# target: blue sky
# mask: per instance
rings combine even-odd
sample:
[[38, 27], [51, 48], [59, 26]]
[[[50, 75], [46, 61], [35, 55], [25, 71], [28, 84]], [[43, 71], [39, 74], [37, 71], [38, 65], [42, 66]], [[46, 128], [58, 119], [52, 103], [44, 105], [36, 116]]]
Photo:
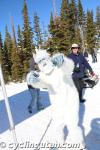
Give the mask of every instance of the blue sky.
[[[11, 33], [10, 16], [12, 16], [15, 28], [16, 31], [18, 24], [22, 27], [23, 23], [23, 19], [22, 12], [23, 4], [24, 0], [0, 0], [0, 31], [2, 35], [3, 39], [4, 38], [5, 32], [5, 25], [9, 26], [8, 27], [9, 32]], [[40, 22], [46, 26], [47, 26], [48, 23], [50, 18], [50, 12], [54, 10], [53, 9], [52, 0], [26, 0], [27, 2], [28, 11], [30, 22], [32, 22], [32, 27], [33, 25], [33, 16], [34, 12], [38, 12], [37, 13], [40, 18]], [[91, 10], [92, 9], [94, 13], [94, 17], [95, 17], [96, 7], [99, 6], [100, 6], [100, 0], [81, 0], [83, 7], [83, 8], [86, 12], [87, 9]], [[61, 2], [61, 0], [56, 0], [56, 6], [58, 11], [60, 10]]]

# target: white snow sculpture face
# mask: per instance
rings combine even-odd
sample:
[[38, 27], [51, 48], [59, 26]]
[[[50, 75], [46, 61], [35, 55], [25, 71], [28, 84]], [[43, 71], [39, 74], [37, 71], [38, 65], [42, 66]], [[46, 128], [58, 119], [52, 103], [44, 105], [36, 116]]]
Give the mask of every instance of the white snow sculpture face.
[[46, 74], [48, 74], [53, 70], [54, 66], [50, 59], [51, 58], [45, 58], [43, 59], [38, 62], [38, 66], [40, 70]]
[[37, 63], [40, 70], [40, 71], [46, 73], [44, 74], [48, 74], [53, 70], [54, 66], [51, 60], [49, 53], [48, 54], [46, 50], [41, 50], [40, 48], [37, 52], [36, 50], [36, 54], [34, 54], [34, 58], [36, 63]]

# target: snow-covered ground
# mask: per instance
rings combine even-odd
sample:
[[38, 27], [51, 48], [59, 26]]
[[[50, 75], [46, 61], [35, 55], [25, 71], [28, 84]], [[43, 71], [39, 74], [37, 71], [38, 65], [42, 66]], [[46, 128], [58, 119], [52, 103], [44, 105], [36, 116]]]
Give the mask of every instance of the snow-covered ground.
[[[18, 145], [14, 144], [12, 132], [9, 129], [9, 123], [7, 115], [3, 96], [2, 92], [2, 88], [0, 86], [0, 150], [16, 150], [19, 145], [19, 149], [28, 150], [35, 149], [40, 142], [43, 143], [44, 140], [45, 142], [45, 136], [47, 132], [49, 129], [51, 122], [51, 110], [48, 92], [45, 90], [41, 90], [41, 101], [44, 105], [45, 109], [39, 112], [38, 113], [36, 109], [31, 116], [27, 111], [27, 107], [31, 99], [29, 91], [28, 91], [26, 82], [22, 83], [15, 83], [17, 84], [12, 83], [6, 86], [7, 95], [8, 95], [12, 114], [15, 126], [15, 130], [18, 143]], [[98, 82], [98, 83], [94, 88], [90, 89], [89, 88], [85, 90], [84, 97], [87, 101], [83, 104], [80, 104], [80, 114], [79, 112], [80, 119], [79, 123], [82, 128], [83, 128], [86, 144], [88, 150], [100, 150], [100, 82]], [[90, 63], [95, 73], [99, 75], [100, 77], [100, 53], [98, 53], [98, 62], [93, 64], [90, 57]], [[62, 110], [63, 112], [63, 107]]]

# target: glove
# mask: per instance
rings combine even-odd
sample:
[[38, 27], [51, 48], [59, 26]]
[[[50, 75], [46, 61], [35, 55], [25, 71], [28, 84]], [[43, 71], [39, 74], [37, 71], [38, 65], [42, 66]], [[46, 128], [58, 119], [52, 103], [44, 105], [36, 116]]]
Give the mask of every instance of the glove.
[[97, 75], [93, 72], [91, 75], [92, 82], [93, 81], [95, 82], [95, 86], [97, 84], [99, 80], [99, 76]]
[[64, 60], [64, 55], [59, 53], [57, 54], [56, 54], [51, 58], [53, 59], [51, 59], [54, 65], [59, 67], [60, 66], [63, 64]]
[[96, 76], [97, 76], [93, 71], [92, 73], [89, 74], [93, 77]]
[[89, 75], [91, 75], [92, 80], [97, 80], [98, 79], [98, 75], [97, 75], [93, 72]]

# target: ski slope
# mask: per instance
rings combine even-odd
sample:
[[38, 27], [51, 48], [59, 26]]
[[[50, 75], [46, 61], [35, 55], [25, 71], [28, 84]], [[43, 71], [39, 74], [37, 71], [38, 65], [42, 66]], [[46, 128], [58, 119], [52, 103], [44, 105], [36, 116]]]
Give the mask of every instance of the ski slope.
[[[51, 107], [49, 98], [48, 91], [44, 90], [41, 89], [41, 101], [44, 105], [45, 109], [39, 112], [36, 110], [34, 110], [33, 114], [30, 115], [28, 112], [27, 107], [31, 99], [29, 91], [28, 91], [26, 82], [22, 83], [11, 83], [8, 85], [6, 85], [6, 89], [9, 100], [11, 110], [15, 126], [15, 130], [18, 143], [19, 144], [14, 144], [12, 132], [9, 129], [9, 123], [7, 115], [3, 96], [2, 92], [2, 88], [0, 86], [0, 150], [15, 150], [19, 147], [20, 150], [22, 149], [25, 150], [37, 149], [37, 145], [40, 143], [45, 143], [45, 141], [48, 141], [48, 130], [51, 130], [51, 134], [52, 134], [54, 129], [51, 129], [50, 126], [52, 122], [51, 119]], [[85, 139], [86, 145], [88, 150], [100, 150], [100, 80], [97, 85], [94, 88], [90, 89], [89, 88], [84, 91], [84, 97], [87, 101], [83, 104], [80, 104], [80, 109], [79, 114], [80, 118], [79, 121], [79, 125], [83, 128], [83, 132]], [[89, 62], [91, 65], [95, 73], [99, 75], [100, 78], [100, 51], [98, 51], [98, 56], [97, 54], [98, 62], [96, 63], [92, 63], [91, 59], [91, 55], [89, 58]], [[43, 149], [43, 145], [41, 145], [41, 149]], [[63, 112], [63, 107], [62, 110]], [[46, 149], [45, 147], [44, 150]]]

